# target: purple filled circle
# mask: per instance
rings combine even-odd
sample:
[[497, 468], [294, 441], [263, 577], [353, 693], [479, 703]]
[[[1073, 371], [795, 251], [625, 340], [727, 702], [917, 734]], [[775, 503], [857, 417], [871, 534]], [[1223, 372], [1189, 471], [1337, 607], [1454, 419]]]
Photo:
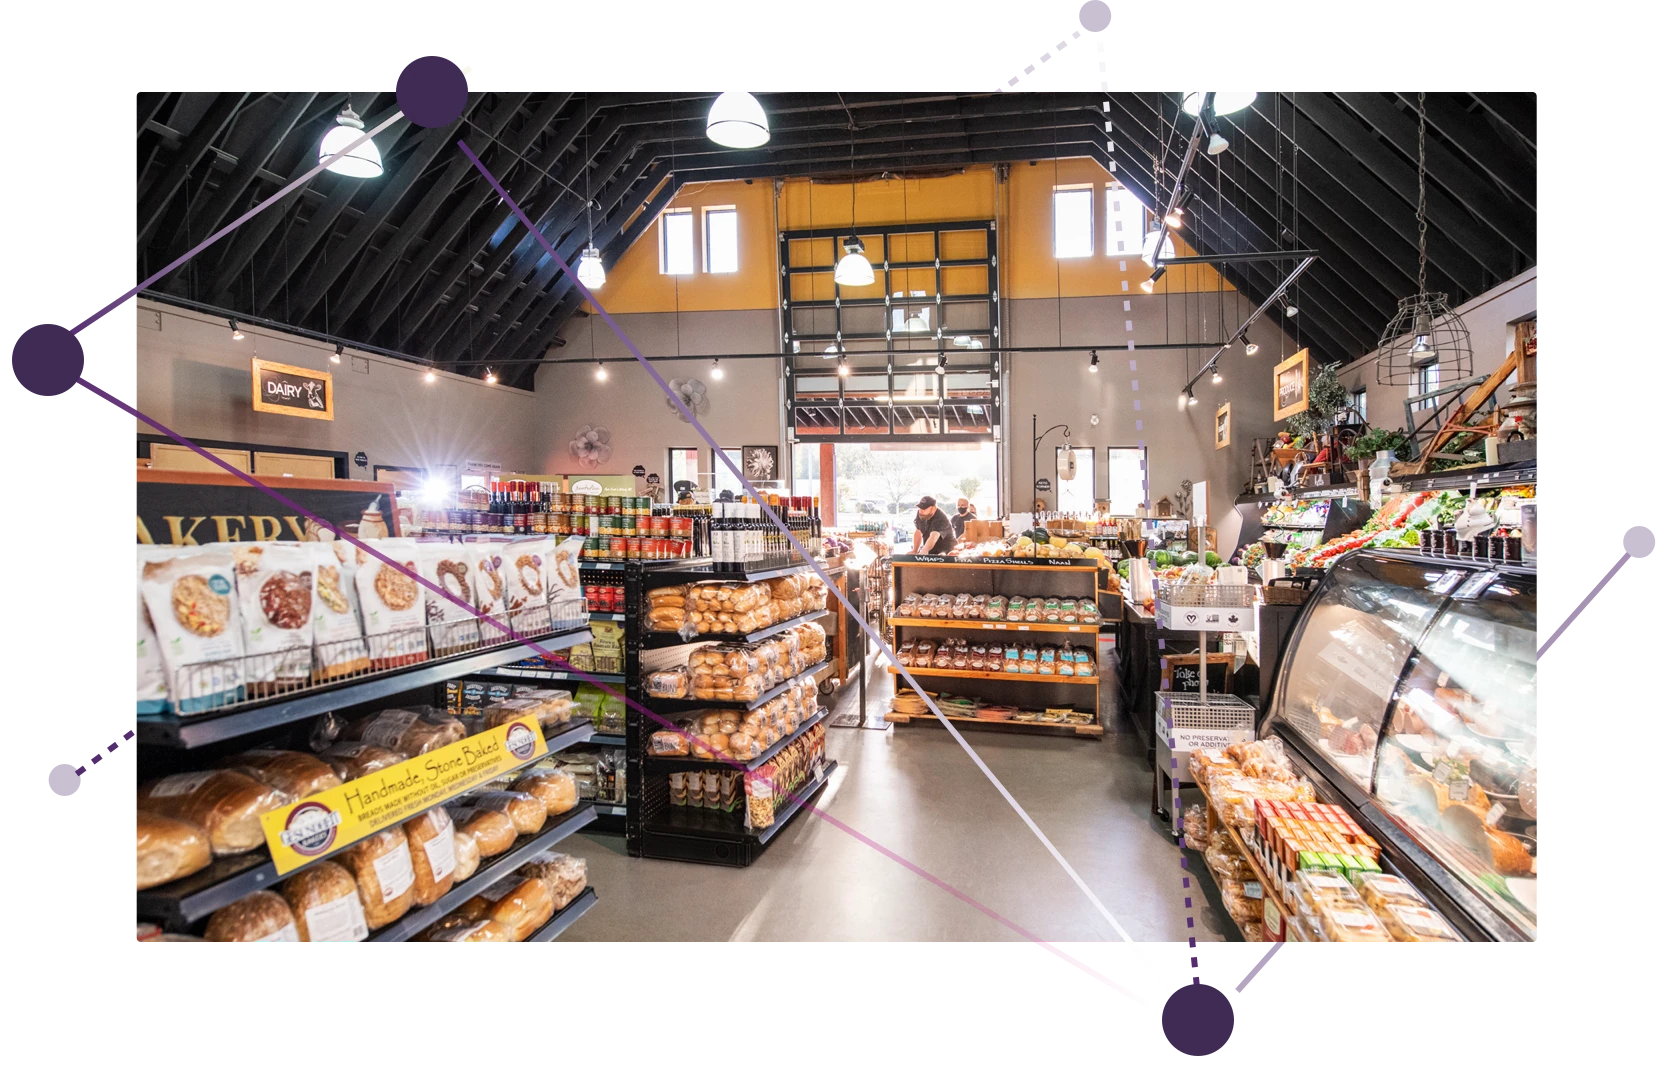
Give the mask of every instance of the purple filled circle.
[[1636, 526], [1629, 529], [1624, 536], [1624, 550], [1631, 556], [1635, 558], [1643, 558], [1649, 556], [1656, 547], [1656, 534], [1648, 528], [1641, 526]]
[[1162, 1025], [1165, 1036], [1176, 1049], [1189, 1056], [1205, 1056], [1220, 1050], [1232, 1035], [1234, 1024], [1234, 1011], [1226, 996], [1216, 987], [1193, 984], [1178, 988], [1168, 999], [1162, 1012]]
[[76, 792], [80, 784], [80, 776], [73, 765], [61, 764], [52, 769], [49, 775], [49, 785], [53, 792], [61, 796], [67, 796]]
[[418, 126], [432, 128], [447, 126], [459, 118], [465, 107], [468, 88], [464, 74], [453, 61], [437, 56], [426, 56], [409, 63], [399, 76], [396, 89], [398, 107], [409, 121]]
[[69, 330], [54, 324], [40, 324], [24, 332], [14, 345], [12, 360], [14, 373], [24, 387], [37, 395], [54, 396], [64, 393], [76, 383], [84, 367], [84, 355], [80, 342]]
[[1110, 9], [1102, 0], [1087, 0], [1080, 9], [1079, 16], [1083, 28], [1091, 32], [1100, 32], [1108, 26], [1112, 17]]

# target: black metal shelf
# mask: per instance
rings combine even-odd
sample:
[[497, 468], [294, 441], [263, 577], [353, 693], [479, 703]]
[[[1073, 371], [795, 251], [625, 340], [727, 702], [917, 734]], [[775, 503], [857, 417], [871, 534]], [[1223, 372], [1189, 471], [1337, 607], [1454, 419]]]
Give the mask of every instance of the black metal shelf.
[[625, 613], [615, 612], [589, 612], [589, 620], [598, 620], [614, 622], [625, 622], [627, 618]]
[[[646, 753], [643, 759], [646, 769], [656, 771], [689, 770], [703, 770], [731, 766], [727, 762], [715, 759], [703, 759], [692, 756], [653, 756]], [[806, 720], [795, 730], [743, 765], [746, 771], [755, 770], [776, 756], [786, 746], [801, 737], [808, 730], [829, 715], [829, 709], [823, 708]]]
[[476, 675], [558, 681], [571, 681], [580, 682], [589, 679], [608, 684], [622, 684], [626, 680], [621, 675], [586, 672], [577, 673], [570, 671], [541, 668], [521, 668], [510, 665], [471, 672]]
[[[283, 726], [331, 712], [525, 659], [526, 645], [511, 642], [487, 650], [430, 660], [408, 668], [308, 689], [296, 697], [268, 700], [224, 712], [188, 716], [162, 715], [137, 717], [137, 743], [180, 749], [193, 749]], [[556, 650], [592, 642], [590, 629], [582, 628], [526, 638], [544, 649]]]
[[1090, 557], [1016, 557], [1008, 556], [986, 557], [963, 557], [907, 554], [894, 554], [888, 558], [894, 564], [941, 564], [980, 568], [1065, 568], [1096, 569], [1100, 567], [1098, 559]]
[[697, 635], [687, 640], [677, 632], [652, 632], [644, 634], [641, 639], [643, 648], [658, 648], [667, 646], [713, 642], [726, 643], [756, 643], [781, 633], [793, 627], [828, 615], [828, 610], [817, 610], [800, 615], [755, 632], [740, 635], [710, 633]]
[[[741, 866], [751, 864], [758, 854], [826, 785], [837, 768], [837, 762], [830, 760], [825, 765], [819, 779], [806, 784], [794, 793], [795, 799], [777, 808], [772, 825], [757, 831], [745, 827], [740, 815], [681, 806], [669, 807], [663, 815], [645, 825], [645, 855], [670, 859], [733, 862]], [[680, 839], [698, 839], [738, 846], [734, 851], [727, 850], [724, 857], [709, 854], [689, 855], [695, 851], [671, 847], [670, 843], [660, 841], [664, 837]], [[651, 845], [667, 845], [668, 849], [652, 850]]]
[[526, 863], [543, 854], [560, 841], [597, 819], [591, 802], [581, 802], [573, 809], [550, 819], [542, 831], [533, 837], [519, 841], [509, 850], [483, 862], [472, 876], [453, 888], [429, 906], [412, 910], [399, 920], [373, 933], [368, 941], [387, 942], [405, 941], [432, 925], [465, 902], [506, 877]]
[[594, 889], [590, 886], [586, 888], [563, 909], [556, 913], [548, 923], [527, 938], [524, 942], [548, 942], [557, 938], [597, 903], [598, 899]]
[[580, 569], [624, 571], [630, 566], [636, 566], [647, 571], [675, 571], [686, 568], [709, 567], [712, 561], [709, 557], [679, 559], [638, 561], [601, 561], [582, 559], [578, 565]]
[[665, 716], [669, 716], [701, 709], [727, 708], [751, 711], [786, 692], [792, 684], [819, 671], [828, 660], [812, 665], [772, 687], [750, 701], [727, 701], [646, 697], [646, 702], [655, 711]]
[[588, 744], [610, 746], [625, 746], [626, 739], [624, 734], [601, 733], [595, 733], [588, 740]]
[[599, 801], [594, 803], [594, 810], [599, 817], [606, 817], [625, 818], [627, 811], [627, 804], [621, 803]]
[[1477, 480], [1479, 490], [1533, 484], [1537, 482], [1537, 463], [1533, 459], [1513, 463], [1446, 471], [1430, 472], [1393, 478], [1392, 484], [1406, 491], [1417, 492], [1429, 490], [1467, 489], [1472, 481]]
[[[179, 930], [207, 917], [213, 912], [259, 890], [268, 889], [315, 863], [336, 858], [344, 849], [337, 849], [280, 875], [264, 848], [249, 853], [217, 859], [205, 869], [190, 876], [137, 893], [137, 917], [162, 924], [171, 930]], [[586, 741], [594, 734], [589, 721], [573, 721], [547, 739], [547, 756]], [[451, 796], [408, 815], [404, 821], [453, 800]], [[542, 755], [518, 765], [520, 769], [540, 760]]]
[[791, 557], [779, 557], [755, 562], [743, 568], [730, 570], [715, 570], [710, 561], [676, 561], [664, 562], [682, 566], [647, 569], [645, 577], [648, 585], [668, 585], [680, 582], [726, 581], [731, 582], [753, 582], [795, 574], [811, 570], [814, 562]]

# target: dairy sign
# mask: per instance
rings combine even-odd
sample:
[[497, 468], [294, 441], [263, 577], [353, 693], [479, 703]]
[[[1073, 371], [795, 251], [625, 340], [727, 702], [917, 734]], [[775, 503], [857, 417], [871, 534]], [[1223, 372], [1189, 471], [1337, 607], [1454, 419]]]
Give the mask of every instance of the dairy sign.
[[254, 358], [252, 362], [253, 409], [258, 412], [327, 420], [334, 419], [334, 394], [331, 374]]

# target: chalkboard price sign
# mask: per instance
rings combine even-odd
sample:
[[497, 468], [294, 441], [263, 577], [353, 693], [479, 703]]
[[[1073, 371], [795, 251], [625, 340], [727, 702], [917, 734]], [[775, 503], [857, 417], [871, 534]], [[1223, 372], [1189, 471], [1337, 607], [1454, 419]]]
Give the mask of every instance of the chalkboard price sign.
[[[1163, 690], [1179, 693], [1199, 693], [1201, 688], [1199, 654], [1178, 654], [1166, 657], [1166, 662], [1163, 672]], [[1210, 655], [1207, 669], [1209, 693], [1223, 693], [1228, 691], [1232, 668], [1231, 658]]]
[[255, 411], [307, 418], [330, 420], [334, 419], [334, 397], [331, 374], [253, 358], [252, 363], [252, 405]]

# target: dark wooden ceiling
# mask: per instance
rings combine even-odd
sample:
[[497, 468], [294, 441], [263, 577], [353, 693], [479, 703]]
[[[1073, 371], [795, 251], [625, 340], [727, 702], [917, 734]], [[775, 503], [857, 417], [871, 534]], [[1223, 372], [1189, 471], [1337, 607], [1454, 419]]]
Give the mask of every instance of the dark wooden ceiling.
[[[1164, 198], [1192, 127], [1175, 94], [759, 94], [771, 122], [771, 142], [757, 150], [725, 150], [704, 137], [705, 112], [715, 94], [473, 94], [461, 119], [447, 129], [421, 130], [400, 119], [376, 138], [386, 172], [372, 181], [324, 173], [151, 288], [158, 295], [270, 320], [443, 364], [464, 374], [499, 365], [505, 381], [524, 386], [581, 303], [574, 286], [453, 145], [464, 137], [564, 258], [572, 263], [586, 243], [589, 182], [594, 236], [608, 266], [616, 262], [686, 182], [914, 172], [1086, 155], [1107, 166], [1147, 204]], [[1290, 296], [1302, 314], [1279, 322], [1325, 357], [1345, 359], [1373, 349], [1399, 298], [1416, 289], [1416, 98], [1414, 93], [1262, 93], [1250, 108], [1217, 120], [1232, 148], [1215, 158], [1198, 152], [1185, 237], [1204, 255], [1293, 247], [1318, 249], [1321, 258]], [[138, 277], [143, 278], [316, 164], [316, 146], [347, 98], [371, 129], [396, 111], [391, 93], [151, 93], [138, 95]], [[1458, 303], [1535, 264], [1536, 107], [1534, 94], [1427, 94], [1429, 285]], [[1275, 289], [1279, 267], [1227, 265], [1228, 278], [1256, 303]]]

